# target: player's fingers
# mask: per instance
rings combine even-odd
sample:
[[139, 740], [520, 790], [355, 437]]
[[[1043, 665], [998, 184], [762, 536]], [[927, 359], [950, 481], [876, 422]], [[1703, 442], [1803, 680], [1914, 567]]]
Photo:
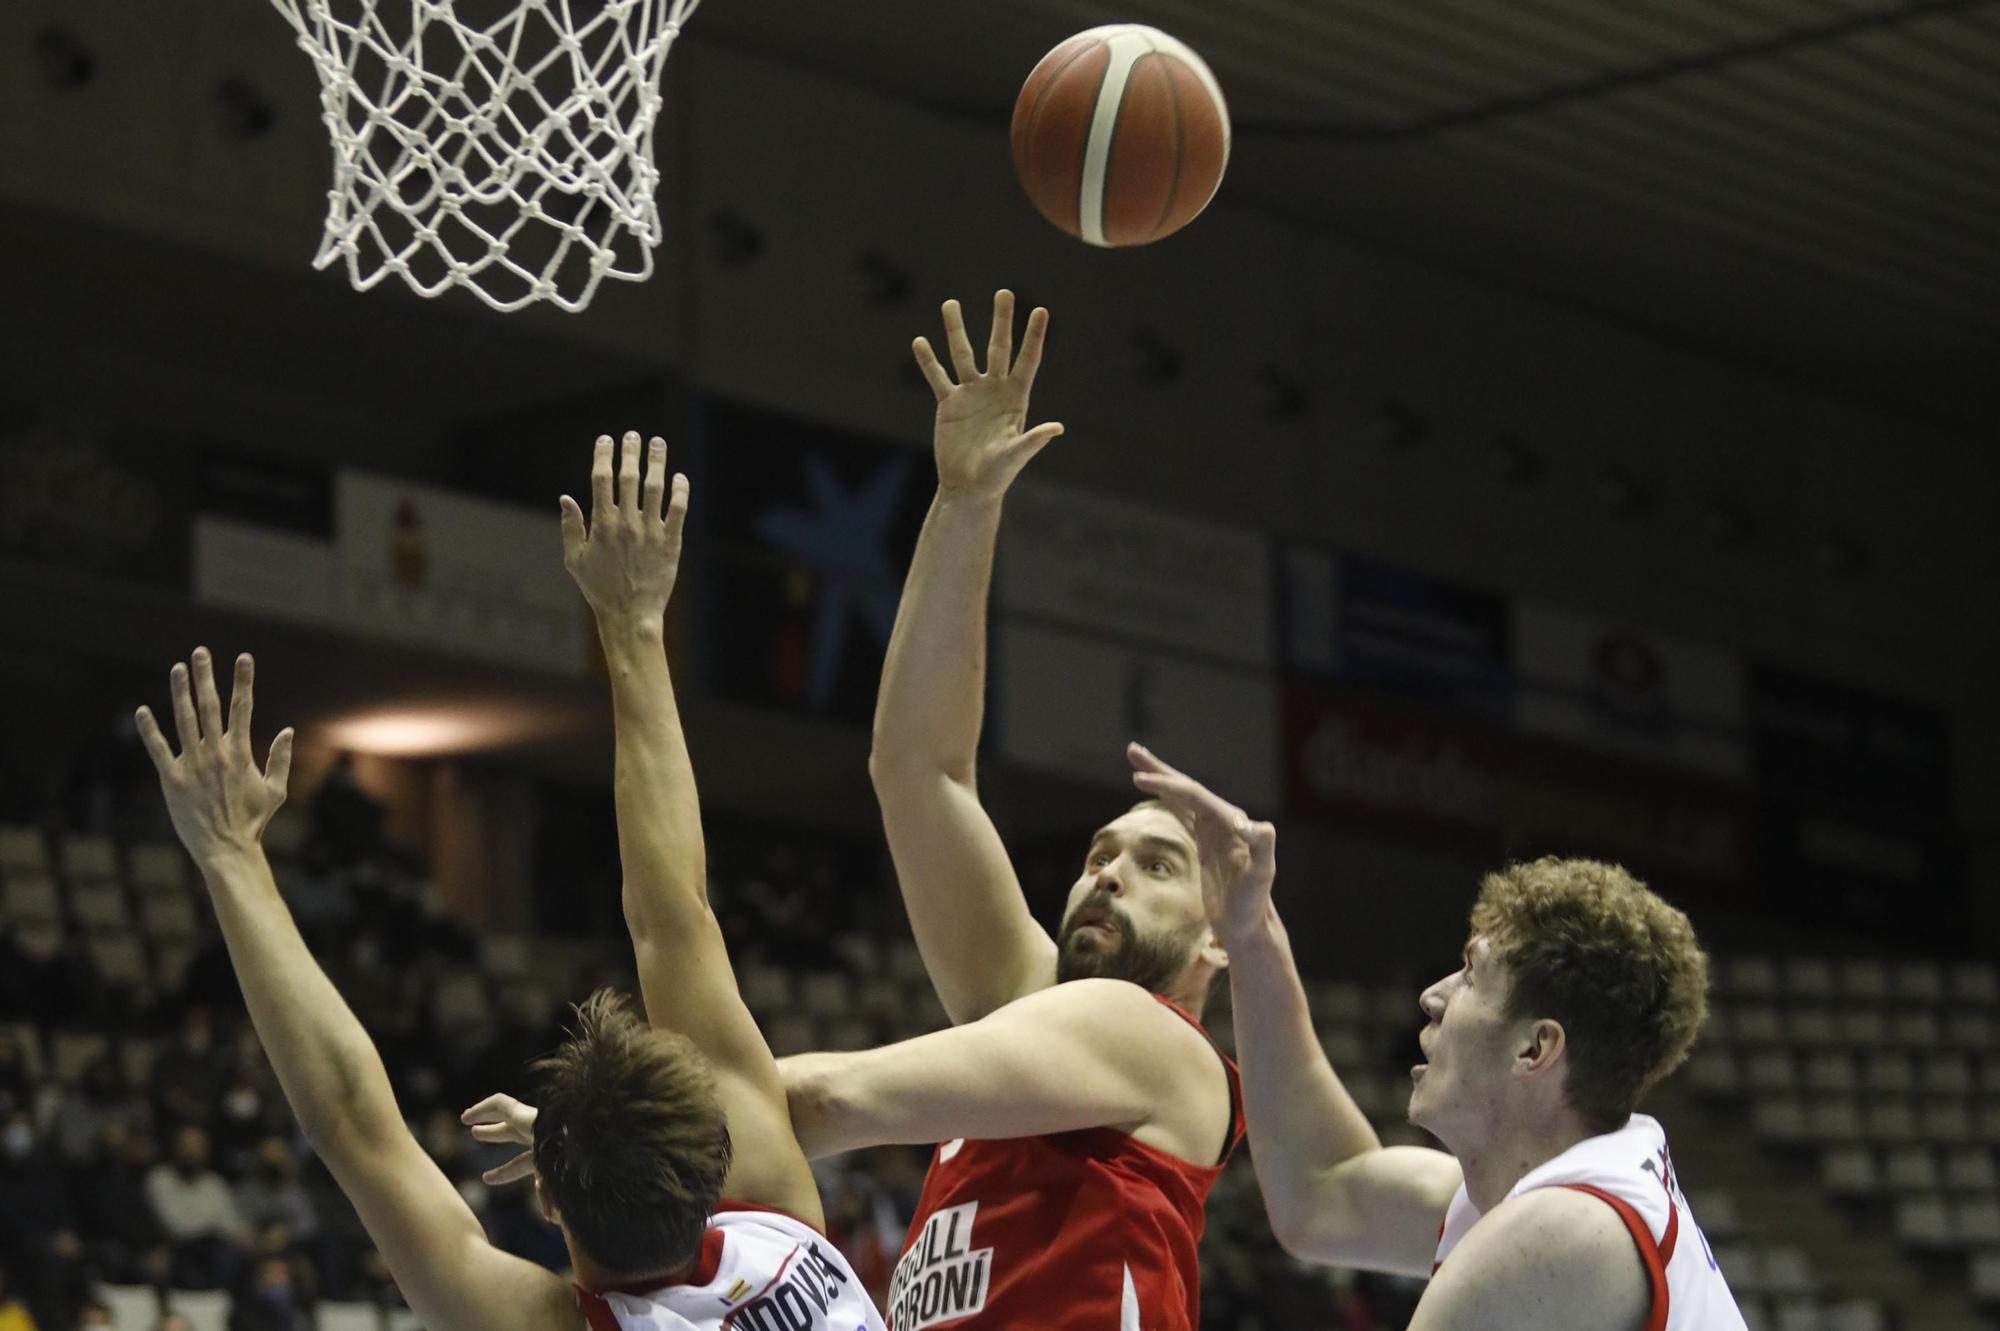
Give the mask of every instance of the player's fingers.
[[289, 773], [292, 762], [295, 732], [288, 726], [279, 732], [272, 742], [265, 767], [266, 784], [282, 797], [288, 790]]
[[482, 1180], [491, 1186], [500, 1186], [512, 1183], [531, 1176], [534, 1172], [534, 1159], [532, 1151], [523, 1151], [506, 1163], [482, 1173]]
[[637, 432], [629, 431], [622, 436], [617, 493], [618, 504], [622, 510], [635, 511], [639, 498], [641, 438]]
[[927, 338], [920, 336], [913, 340], [912, 351], [919, 368], [937, 400], [942, 401], [952, 390], [954, 386], [949, 374], [945, 371]]
[[685, 474], [675, 474], [671, 483], [671, 496], [668, 501], [664, 520], [670, 541], [678, 543], [683, 531], [690, 493], [690, 484]]
[[559, 500], [564, 556], [566, 562], [573, 560], [586, 542], [586, 527], [581, 509], [572, 497], [563, 494]]
[[1127, 753], [1128, 761], [1136, 771], [1143, 771], [1166, 774], [1183, 775], [1139, 742], [1128, 742]]
[[200, 730], [190, 689], [188, 669], [185, 664], [177, 662], [170, 671], [170, 689], [179, 744], [184, 755], [200, 740]]
[[461, 1122], [468, 1125], [492, 1121], [504, 1115], [507, 1109], [519, 1105], [515, 1098], [504, 1093], [496, 1093], [486, 1097], [463, 1111], [460, 1116]]
[[942, 315], [947, 337], [948, 347], [954, 369], [961, 383], [977, 377], [979, 373], [971, 344], [967, 335], [959, 301], [947, 300], [942, 307]]
[[210, 740], [219, 739], [222, 734], [221, 706], [214, 678], [211, 655], [206, 647], [198, 646], [193, 653], [191, 663], [195, 699], [202, 735]]
[[140, 706], [135, 713], [135, 724], [142, 743], [159, 774], [164, 777], [169, 770], [174, 759], [170, 745], [160, 730], [158, 723], [149, 707]]
[[1042, 359], [1049, 316], [1045, 308], [1037, 307], [1030, 312], [1027, 319], [1019, 354], [1012, 367], [1012, 377], [1019, 381], [1022, 390], [1031, 389]]
[[1011, 291], [1003, 288], [995, 293], [986, 364], [988, 374], [1007, 374], [1012, 361], [1014, 297]]
[[656, 522], [662, 520], [662, 502], [668, 483], [666, 462], [667, 450], [665, 440], [655, 435], [647, 442], [647, 458], [643, 489], [643, 509], [646, 515]]
[[228, 736], [248, 747], [253, 707], [254, 663], [251, 654], [243, 653], [236, 658], [229, 709]]
[[1019, 464], [1024, 464], [1065, 431], [1060, 423], [1051, 422], [1038, 426], [1018, 437], [1011, 446]]
[[477, 1123], [471, 1126], [471, 1135], [478, 1141], [488, 1143], [504, 1143], [517, 1140], [519, 1134], [512, 1124], [504, 1122], [496, 1123]]
[[600, 435], [595, 442], [592, 471], [592, 490], [593, 498], [592, 521], [596, 522], [607, 516], [613, 505], [613, 441], [609, 435]]

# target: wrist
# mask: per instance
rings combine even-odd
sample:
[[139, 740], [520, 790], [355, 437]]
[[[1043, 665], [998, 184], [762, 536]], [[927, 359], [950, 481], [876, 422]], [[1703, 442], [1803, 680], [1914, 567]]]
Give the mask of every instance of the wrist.
[[941, 516], [960, 517], [977, 520], [996, 520], [1001, 510], [1005, 492], [1004, 486], [990, 492], [957, 484], [948, 483], [941, 480], [937, 490], [934, 506]]
[[190, 855], [205, 879], [212, 881], [219, 877], [227, 877], [242, 870], [253, 867], [263, 859], [261, 840], [255, 836], [232, 835], [213, 839], [198, 847], [190, 847]]
[[664, 638], [664, 610], [650, 610], [596, 609], [595, 614], [597, 631], [602, 645], [608, 650], [629, 647], [660, 648]]
[[1262, 912], [1250, 919], [1241, 922], [1227, 923], [1218, 932], [1218, 939], [1234, 961], [1240, 955], [1244, 957], [1277, 955], [1288, 949], [1287, 934], [1273, 904], [1267, 903]]

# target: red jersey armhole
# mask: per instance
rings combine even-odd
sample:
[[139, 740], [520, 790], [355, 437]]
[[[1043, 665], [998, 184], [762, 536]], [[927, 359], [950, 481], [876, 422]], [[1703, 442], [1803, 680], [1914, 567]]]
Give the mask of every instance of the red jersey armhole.
[[[1634, 1241], [1647, 1272], [1652, 1295], [1651, 1312], [1644, 1331], [1665, 1331], [1670, 1301], [1664, 1260], [1660, 1249], [1643, 1220], [1630, 1204], [1597, 1187], [1585, 1184], [1566, 1184], [1561, 1186], [1596, 1197], [1611, 1206], [1624, 1223]], [[1677, 1219], [1670, 1206], [1669, 1241], [1676, 1239]]]
[[1203, 1023], [1191, 1013], [1172, 1000], [1155, 992], [1148, 991], [1152, 998], [1167, 1008], [1195, 1029], [1209, 1044], [1223, 1065], [1230, 1098], [1230, 1120], [1225, 1142], [1215, 1167], [1225, 1166], [1243, 1137], [1245, 1128], [1238, 1066], [1232, 1058], [1217, 1045]]
[[615, 1315], [601, 1296], [579, 1286], [574, 1286], [578, 1302], [584, 1313], [591, 1331], [621, 1331]]

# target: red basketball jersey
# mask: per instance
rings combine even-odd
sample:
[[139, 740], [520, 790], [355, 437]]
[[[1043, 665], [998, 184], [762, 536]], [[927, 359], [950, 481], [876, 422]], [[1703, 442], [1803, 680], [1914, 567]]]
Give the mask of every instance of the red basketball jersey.
[[[1198, 1243], [1204, 1229], [1204, 1199], [1243, 1134], [1237, 1065], [1217, 1049], [1230, 1086], [1229, 1130], [1214, 1166], [1192, 1164], [1109, 1127], [1003, 1140], [957, 1140], [937, 1147], [891, 1285], [887, 1322], [894, 1331], [922, 1331], [935, 1326], [1000, 1331], [1194, 1331], [1199, 1321]], [[1174, 1003], [1158, 1000], [1208, 1038], [1202, 1025]]]

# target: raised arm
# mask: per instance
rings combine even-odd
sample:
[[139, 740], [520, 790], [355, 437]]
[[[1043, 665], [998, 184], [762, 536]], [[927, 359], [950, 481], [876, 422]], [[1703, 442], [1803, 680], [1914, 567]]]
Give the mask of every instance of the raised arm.
[[706, 860], [695, 783], [663, 647], [664, 615], [677, 577], [688, 491], [685, 476], [668, 477], [665, 442], [656, 437], [647, 444], [643, 483], [640, 437], [627, 432], [614, 477], [612, 439], [598, 438], [592, 470], [593, 506], [589, 524], [573, 498], [561, 498], [565, 564], [593, 610], [610, 677], [616, 747], [614, 785], [625, 916], [632, 940], [648, 1019], [687, 1037], [707, 1057], [716, 1074], [735, 1149], [724, 1193], [732, 1199], [774, 1206], [819, 1224], [821, 1205], [808, 1167], [791, 1132], [782, 1083], [769, 1048], [740, 997], [723, 938], [706, 894]]
[[585, 1320], [565, 1283], [553, 1273], [491, 1247], [473, 1212], [405, 1127], [378, 1053], [352, 1012], [310, 954], [278, 893], [260, 843], [263, 829], [284, 798], [292, 748], [292, 731], [279, 733], [260, 772], [250, 746], [253, 664], [247, 655], [238, 658], [226, 730], [208, 651], [197, 647], [190, 666], [175, 665], [170, 687], [181, 752], [177, 758], [148, 708], [138, 709], [138, 731], [159, 774], [173, 824], [204, 877], [254, 1026], [303, 1132], [349, 1198], [421, 1323], [435, 1331], [583, 1331]]
[[874, 724], [870, 771], [882, 810], [887, 839], [917, 943], [936, 991], [952, 1022], [969, 1022], [1054, 979], [1055, 946], [1029, 913], [1010, 859], [976, 793], [975, 768], [984, 696], [987, 598], [1004, 492], [1028, 460], [1062, 430], [1056, 423], [1025, 429], [1029, 391], [1041, 359], [1047, 311], [1031, 312], [1018, 359], [1013, 353], [1013, 296], [997, 292], [985, 373], [979, 371], [957, 301], [945, 302], [943, 313], [956, 384], [923, 337], [914, 342], [915, 357], [938, 401], [933, 442], [940, 483], [913, 556], [885, 660]]
[[1408, 1147], [1386, 1148], [1331, 1066], [1312, 1027], [1307, 999], [1284, 928], [1270, 900], [1275, 874], [1275, 827], [1256, 820], [1136, 744], [1128, 752], [1138, 789], [1170, 806], [1195, 829], [1210, 923], [1228, 953], [1236, 1052], [1242, 1076], [1246, 1133], [1274, 1235], [1290, 1254], [1312, 1261], [1420, 1276], [1429, 1275], [1441, 1220], [1462, 1179], [1458, 1163], [1444, 1152]]
[[1088, 978], [1036, 991], [979, 1020], [865, 1052], [805, 1054], [782, 1061], [796, 1133], [813, 1159], [875, 1145], [932, 1143], [956, 1138], [999, 1139], [1109, 1126], [1140, 1133], [1165, 1150], [1211, 1164], [1227, 1133], [1227, 1104], [1218, 1103], [1212, 1123], [1197, 1113], [1186, 1122], [1163, 1122], [1162, 1107], [1186, 1104], [1187, 1069], [1213, 1057], [1202, 1037], [1136, 986], [1117, 980]]

